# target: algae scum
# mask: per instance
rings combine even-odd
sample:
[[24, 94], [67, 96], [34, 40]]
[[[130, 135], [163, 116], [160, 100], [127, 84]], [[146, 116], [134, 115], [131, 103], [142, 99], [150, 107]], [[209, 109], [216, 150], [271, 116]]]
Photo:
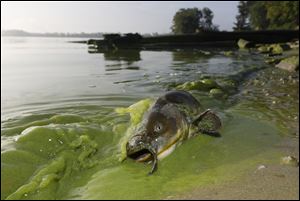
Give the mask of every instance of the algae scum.
[[[163, 51], [159, 52], [143, 51], [114, 52], [101, 54], [88, 54], [84, 45], [50, 41], [28, 41], [8, 43], [7, 47], [10, 51], [3, 58], [3, 100], [1, 119], [1, 199], [149, 199], [164, 198], [204, 186], [218, 184], [240, 178], [245, 172], [255, 170], [259, 164], [277, 163], [283, 155], [275, 147], [283, 138], [298, 138], [298, 130], [299, 78], [298, 73], [289, 73], [265, 63], [263, 55], [245, 50], [230, 49], [230, 54], [223, 49], [185, 50]], [[137, 124], [154, 99], [170, 89], [188, 90], [198, 99], [204, 108], [211, 108], [221, 117], [223, 126], [220, 131], [222, 138], [216, 138], [200, 135], [185, 142], [170, 155], [159, 162], [158, 171], [150, 177], [146, 175], [152, 166], [124, 159], [124, 143], [130, 134], [130, 130]], [[12, 68], [19, 72], [22, 65], [28, 66], [28, 74], [12, 77]], [[33, 79], [42, 85], [41, 89], [25, 82]], [[21, 64], [14, 64], [12, 55], [24, 58]], [[48, 78], [33, 66], [45, 66]], [[26, 85], [17, 87], [14, 83], [19, 81]], [[23, 51], [19, 46], [26, 47], [27, 55]], [[38, 42], [44, 45], [30, 45]], [[39, 54], [39, 61], [34, 59]], [[52, 77], [58, 77], [54, 82]], [[44, 53], [39, 52], [46, 49]]]

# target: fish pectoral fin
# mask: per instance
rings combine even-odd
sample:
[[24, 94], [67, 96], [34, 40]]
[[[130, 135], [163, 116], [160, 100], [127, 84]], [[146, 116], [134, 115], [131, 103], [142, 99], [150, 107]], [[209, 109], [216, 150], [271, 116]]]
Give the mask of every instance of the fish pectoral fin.
[[192, 124], [198, 127], [198, 132], [209, 135], [215, 137], [219, 137], [221, 136], [219, 132], [217, 130], [221, 128], [221, 121], [219, 117], [213, 112], [209, 109], [197, 116], [193, 121]]
[[210, 131], [199, 129], [198, 132], [200, 132], [200, 133], [208, 135], [214, 137], [221, 137], [221, 134], [217, 131]]

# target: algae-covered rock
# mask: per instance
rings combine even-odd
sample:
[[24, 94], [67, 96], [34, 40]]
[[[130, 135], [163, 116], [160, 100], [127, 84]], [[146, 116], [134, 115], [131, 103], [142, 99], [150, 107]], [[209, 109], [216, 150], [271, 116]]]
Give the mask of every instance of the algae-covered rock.
[[280, 63], [277, 64], [276, 67], [292, 72], [298, 70], [299, 68], [299, 56], [292, 56], [281, 60]]
[[196, 81], [186, 82], [182, 84], [177, 86], [176, 89], [185, 90], [193, 90], [208, 91], [213, 88], [217, 88], [218, 86], [218, 85], [214, 80], [210, 79], [201, 79], [203, 80]]
[[273, 57], [265, 59], [265, 63], [270, 64], [277, 64], [283, 59], [281, 58], [274, 58]]
[[225, 97], [226, 93], [225, 95], [224, 91], [218, 88], [214, 88], [209, 91], [209, 95], [216, 98], [221, 98]]
[[243, 39], [239, 39], [237, 45], [238, 43], [238, 47], [244, 49], [245, 48], [249, 48], [254, 47], [254, 43], [251, 42]]
[[270, 53], [272, 55], [279, 55], [283, 54], [284, 51], [291, 49], [289, 45], [285, 44], [274, 44], [268, 45], [264, 44], [266, 45], [261, 45], [256, 49], [261, 53]]
[[233, 56], [233, 54], [234, 56], [233, 51], [225, 51], [222, 53], [226, 56]]
[[282, 54], [284, 50], [284, 46], [279, 44], [273, 44], [269, 46], [270, 52], [272, 55], [280, 55]]
[[216, 80], [208, 79], [203, 79], [199, 81], [201, 82], [207, 86], [207, 88], [219, 87], [218, 86], [218, 84], [214, 81]]
[[176, 88], [182, 90], [204, 90], [205, 86], [206, 85], [199, 81], [193, 81], [191, 82], [186, 82], [182, 84], [177, 86]]
[[223, 80], [218, 80], [218, 83], [221, 88], [227, 92], [225, 93], [234, 94], [237, 90], [238, 84], [235, 80], [229, 79], [221, 79]]
[[266, 45], [263, 45], [257, 48], [257, 50], [261, 53], [269, 53], [270, 51], [270, 47]]

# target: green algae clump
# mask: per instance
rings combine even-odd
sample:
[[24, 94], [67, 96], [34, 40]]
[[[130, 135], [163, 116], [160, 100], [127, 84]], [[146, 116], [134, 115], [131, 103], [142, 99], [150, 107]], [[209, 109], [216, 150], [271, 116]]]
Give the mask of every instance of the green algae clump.
[[150, 106], [153, 102], [153, 100], [149, 99], [144, 99], [132, 105], [127, 108], [117, 108], [116, 107], [115, 112], [119, 114], [124, 114], [129, 113], [130, 115], [131, 124], [133, 125], [137, 125], [142, 119], [144, 113]]
[[203, 80], [196, 81], [186, 82], [182, 84], [177, 86], [176, 89], [183, 90], [192, 90], [209, 91], [211, 89], [217, 87], [215, 88], [219, 87], [217, 83], [214, 80], [210, 79], [201, 79]]
[[117, 108], [116, 107], [115, 112], [119, 114], [124, 114], [129, 113], [130, 115], [130, 123], [128, 128], [124, 136], [121, 138], [120, 143], [120, 152], [119, 161], [123, 161], [126, 157], [126, 143], [129, 138], [134, 132], [136, 128], [136, 127], [142, 120], [144, 114], [150, 107], [154, 101], [155, 100], [149, 99], [144, 99], [126, 108]]
[[95, 165], [97, 163], [94, 161], [89, 160], [89, 157], [94, 154], [97, 150], [98, 145], [95, 141], [91, 140], [89, 136], [87, 135], [81, 135], [78, 139], [74, 140], [70, 145], [70, 147], [76, 150], [80, 149], [80, 153], [78, 157], [77, 156], [77, 160], [79, 163], [80, 167], [85, 168], [89, 168]]
[[17, 189], [14, 193], [10, 194], [6, 199], [9, 200], [14, 200], [23, 198], [25, 195], [25, 197], [30, 193], [32, 193], [46, 187], [51, 183], [55, 181], [60, 179], [62, 174], [60, 174], [64, 171], [65, 167], [65, 160], [63, 157], [59, 157], [51, 162], [50, 164], [40, 170], [27, 184], [23, 185]]

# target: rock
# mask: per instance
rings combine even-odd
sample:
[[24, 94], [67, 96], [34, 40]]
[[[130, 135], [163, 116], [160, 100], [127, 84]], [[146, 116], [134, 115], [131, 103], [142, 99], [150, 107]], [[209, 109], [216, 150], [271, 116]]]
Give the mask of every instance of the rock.
[[207, 88], [210, 89], [216, 87], [218, 87], [218, 85], [214, 80], [210, 79], [203, 79], [199, 81], [206, 85]]
[[299, 166], [299, 162], [295, 157], [291, 156], [284, 156], [286, 157], [282, 157], [281, 160], [281, 164], [285, 165], [289, 165], [297, 167]]
[[201, 82], [197, 81], [193, 81], [195, 82], [186, 82], [182, 84], [177, 86], [176, 89], [185, 90], [196, 90], [203, 87], [204, 86]]
[[224, 91], [218, 88], [214, 88], [209, 91], [210, 96], [217, 98], [221, 98], [225, 97], [225, 95]]
[[233, 51], [225, 51], [222, 53], [226, 56], [233, 56]]
[[210, 55], [212, 54], [208, 51], [199, 50], [199, 52], [200, 52], [205, 55]]
[[281, 60], [281, 58], [267, 58], [265, 61], [265, 63], [270, 64], [278, 64]]
[[261, 53], [269, 53], [270, 52], [270, 48], [267, 46], [265, 45], [263, 45], [257, 48], [257, 50]]
[[270, 46], [270, 50], [272, 55], [281, 55], [283, 53], [283, 49], [281, 45], [277, 44], [274, 44]]
[[262, 45], [256, 49], [261, 53], [270, 53], [272, 55], [280, 55], [285, 51], [291, 49], [289, 45], [287, 44], [273, 44], [269, 45]]
[[193, 90], [208, 91], [213, 88], [218, 87], [218, 85], [214, 80], [210, 79], [204, 79], [202, 80], [189, 82], [185, 82], [184, 84], [179, 85], [176, 87], [177, 89], [186, 90]]
[[257, 169], [257, 170], [261, 170], [266, 168], [266, 166], [264, 165], [259, 165]]
[[218, 80], [218, 83], [220, 87], [221, 88], [226, 91], [226, 92], [230, 94], [234, 94], [237, 90], [237, 86], [238, 86], [237, 82], [231, 79], [220, 79], [222, 80]]
[[294, 42], [287, 43], [291, 49], [294, 49], [299, 48], [299, 40], [298, 40]]
[[283, 51], [288, 49], [287, 46], [279, 44], [273, 44], [269, 46], [270, 52], [272, 55], [280, 55], [284, 52]]
[[239, 39], [238, 43], [237, 43], [240, 49], [241, 48], [243, 49], [246, 48], [254, 47], [254, 44], [251, 42], [243, 39]]
[[277, 64], [276, 67], [292, 72], [298, 70], [299, 68], [299, 56], [292, 56], [281, 60], [280, 63]]

